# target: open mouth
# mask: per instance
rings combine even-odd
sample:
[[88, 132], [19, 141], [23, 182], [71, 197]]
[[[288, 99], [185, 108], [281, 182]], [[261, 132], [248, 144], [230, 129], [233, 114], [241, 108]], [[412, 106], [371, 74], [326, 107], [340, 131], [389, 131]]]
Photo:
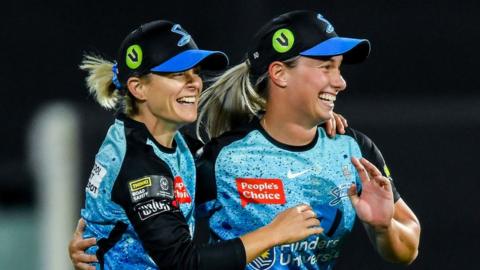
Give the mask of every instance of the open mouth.
[[195, 96], [183, 96], [185, 97], [181, 97], [175, 100], [177, 101], [177, 102], [181, 104], [195, 104], [197, 99], [197, 97]]
[[335, 100], [336, 102], [336, 96], [328, 93], [323, 93], [319, 95], [319, 99], [321, 99], [321, 100], [333, 103]]

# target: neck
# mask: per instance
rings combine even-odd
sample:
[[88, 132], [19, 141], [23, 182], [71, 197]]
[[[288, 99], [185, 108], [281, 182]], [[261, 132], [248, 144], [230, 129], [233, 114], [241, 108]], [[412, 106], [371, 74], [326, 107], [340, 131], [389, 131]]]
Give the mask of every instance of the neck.
[[150, 133], [157, 142], [164, 147], [171, 148], [173, 144], [173, 140], [176, 133], [180, 127], [178, 124], [168, 123], [170, 122], [158, 118], [152, 114], [143, 114], [141, 113], [132, 117], [135, 120], [144, 123]]
[[313, 125], [303, 124], [292, 117], [288, 117], [287, 115], [277, 114], [268, 111], [267, 107], [267, 111], [261, 121], [261, 125], [270, 136], [279, 142], [289, 145], [294, 146], [301, 146], [309, 144], [315, 137], [317, 130], [317, 126]]

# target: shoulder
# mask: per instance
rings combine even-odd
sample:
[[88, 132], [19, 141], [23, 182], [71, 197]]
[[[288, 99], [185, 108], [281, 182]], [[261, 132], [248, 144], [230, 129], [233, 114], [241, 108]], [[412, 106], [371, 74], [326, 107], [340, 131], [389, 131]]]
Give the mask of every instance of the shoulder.
[[362, 155], [377, 154], [381, 154], [379, 150], [371, 138], [370, 138], [365, 134], [355, 129], [348, 127], [344, 135], [339, 135], [342, 136], [347, 136], [352, 138], [358, 145], [362, 154]]
[[352, 137], [360, 145], [369, 145], [373, 143], [371, 139], [368, 136], [361, 132], [355, 129], [348, 127], [347, 127], [345, 131], [345, 135], [348, 136]]
[[112, 190], [112, 200], [122, 205], [139, 202], [157, 194], [161, 194], [166, 199], [172, 200], [174, 195], [173, 191], [174, 181], [174, 176], [170, 167], [162, 160], [152, 155], [147, 152], [142, 154], [138, 151], [127, 152], [127, 153]]
[[258, 120], [254, 120], [249, 123], [241, 126], [233, 130], [224, 133], [218, 137], [212, 139], [206, 143], [202, 150], [202, 156], [201, 154], [202, 159], [215, 160], [222, 149], [235, 142], [241, 140], [246, 137], [249, 133], [258, 128]]
[[190, 130], [189, 129], [191, 128], [182, 128], [179, 133], [185, 142], [189, 150], [192, 154], [194, 156], [204, 145], [204, 143], [198, 139], [194, 133]]

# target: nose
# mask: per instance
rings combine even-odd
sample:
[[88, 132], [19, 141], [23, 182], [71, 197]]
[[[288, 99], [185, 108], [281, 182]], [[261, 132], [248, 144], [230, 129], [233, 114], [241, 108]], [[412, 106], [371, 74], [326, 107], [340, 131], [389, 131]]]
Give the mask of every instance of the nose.
[[188, 88], [190, 88], [196, 90], [201, 90], [203, 83], [201, 78], [197, 71], [193, 69], [192, 69], [185, 71], [185, 75], [187, 82]]
[[338, 92], [345, 90], [347, 86], [346, 82], [341, 74], [340, 70], [335, 70], [337, 71], [332, 73], [331, 84], [337, 93]]

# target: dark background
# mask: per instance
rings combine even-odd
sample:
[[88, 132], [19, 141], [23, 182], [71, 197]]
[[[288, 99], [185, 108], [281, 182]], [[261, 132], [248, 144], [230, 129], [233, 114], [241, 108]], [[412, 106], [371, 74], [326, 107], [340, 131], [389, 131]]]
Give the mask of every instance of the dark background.
[[[349, 86], [338, 99], [335, 110], [348, 117], [350, 125], [370, 136], [383, 152], [403, 199], [410, 205], [421, 221], [422, 233], [419, 257], [408, 269], [476, 269], [480, 264], [475, 257], [480, 249], [480, 217], [478, 193], [480, 178], [477, 172], [479, 145], [477, 138], [480, 133], [480, 77], [478, 73], [480, 30], [478, 19], [480, 4], [474, 0], [366, 1], [341, 0], [319, 1], [254, 0], [244, 1], [133, 1], [129, 3], [117, 1], [20, 1], [6, 0], [0, 6], [0, 60], [0, 80], [2, 124], [0, 162], [0, 204], [2, 208], [35, 207], [34, 182], [27, 166], [26, 137], [33, 114], [47, 104], [59, 100], [70, 102], [81, 110], [85, 121], [95, 120], [84, 134], [86, 156], [83, 169], [86, 180], [93, 158], [93, 152], [99, 145], [112, 114], [100, 110], [88, 95], [83, 82], [85, 74], [77, 68], [85, 52], [98, 52], [112, 60], [123, 37], [141, 23], [156, 19], [168, 19], [179, 23], [192, 34], [200, 47], [225, 51], [230, 56], [231, 64], [238, 64], [254, 32], [269, 19], [284, 12], [296, 9], [317, 10], [332, 22], [337, 33], [344, 36], [368, 38], [372, 44], [371, 57], [361, 65], [344, 67], [343, 72]], [[361, 226], [357, 226], [342, 254], [337, 269], [400, 269], [404, 268], [382, 262], [372, 249]]]

